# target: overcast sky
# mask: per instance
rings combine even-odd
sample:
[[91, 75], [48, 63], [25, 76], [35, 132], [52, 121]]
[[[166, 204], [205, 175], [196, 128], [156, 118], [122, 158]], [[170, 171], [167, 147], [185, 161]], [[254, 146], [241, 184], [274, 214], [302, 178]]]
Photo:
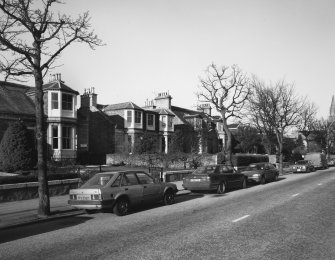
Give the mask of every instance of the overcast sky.
[[92, 51], [85, 45], [76, 44], [66, 50], [59, 61], [63, 66], [54, 72], [61, 73], [66, 84], [82, 93], [85, 88], [94, 87], [98, 96], [98, 103], [108, 104], [132, 101], [142, 107], [147, 98], [151, 99], [159, 92], [169, 92], [173, 98], [173, 105], [189, 108], [194, 108], [197, 102], [195, 93], [199, 84], [199, 78], [209, 64], [213, 62], [218, 65], [231, 65], [236, 64], [247, 73], [256, 75], [263, 80], [273, 82], [284, 79], [288, 82], [294, 82], [297, 92], [310, 98], [319, 108], [319, 116], [328, 117], [332, 95], [335, 93], [335, 0], [175, 0], [101, 0], [97, 1], [87, 0], [67, 0], [64, 7], [67, 13], [78, 14], [90, 10], [92, 28], [107, 45]]

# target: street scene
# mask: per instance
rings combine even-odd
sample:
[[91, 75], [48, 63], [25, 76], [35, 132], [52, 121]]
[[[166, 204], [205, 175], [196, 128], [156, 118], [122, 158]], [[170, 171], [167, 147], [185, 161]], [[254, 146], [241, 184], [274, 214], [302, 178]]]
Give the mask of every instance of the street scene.
[[52, 0], [2, 0], [0, 7], [0, 259], [276, 259], [335, 259], [335, 79], [331, 77], [335, 63], [335, 2], [328, 0], [309, 1], [241, 0], [160, 0], [99, 0], [64, 1]]

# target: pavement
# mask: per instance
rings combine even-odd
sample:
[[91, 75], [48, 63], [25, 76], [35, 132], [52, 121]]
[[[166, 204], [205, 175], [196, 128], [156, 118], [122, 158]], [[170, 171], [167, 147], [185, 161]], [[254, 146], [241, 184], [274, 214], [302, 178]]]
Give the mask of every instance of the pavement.
[[[0, 203], [0, 230], [18, 226], [43, 222], [55, 219], [78, 215], [86, 213], [84, 211], [73, 208], [69, 206], [67, 202], [69, 198], [68, 195], [64, 195], [60, 196], [50, 197], [50, 207], [51, 215], [47, 217], [40, 218], [37, 214], [39, 200], [37, 199], [24, 200], [8, 202]], [[183, 189], [182, 185], [182, 181], [177, 181], [175, 182], [171, 182], [176, 184], [178, 189], [177, 196], [185, 195], [191, 192]]]

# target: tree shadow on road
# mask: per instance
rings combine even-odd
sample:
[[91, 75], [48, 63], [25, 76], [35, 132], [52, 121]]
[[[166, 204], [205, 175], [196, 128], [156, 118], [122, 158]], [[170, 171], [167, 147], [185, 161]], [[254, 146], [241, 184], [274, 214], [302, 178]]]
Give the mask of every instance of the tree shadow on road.
[[41, 234], [77, 225], [81, 224], [93, 218], [92, 217], [84, 216], [68, 216], [64, 217], [31, 224], [22, 225], [15, 227], [11, 227], [1, 230], [0, 231], [0, 244], [3, 243], [23, 238]]

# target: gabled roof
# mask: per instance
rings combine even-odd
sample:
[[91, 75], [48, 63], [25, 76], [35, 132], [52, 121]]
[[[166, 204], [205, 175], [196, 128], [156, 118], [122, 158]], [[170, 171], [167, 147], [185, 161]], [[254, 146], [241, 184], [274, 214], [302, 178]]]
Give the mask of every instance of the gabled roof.
[[43, 89], [46, 90], [61, 90], [63, 92], [73, 93], [74, 94], [79, 95], [79, 93], [66, 85], [63, 81], [61, 81], [57, 80], [57, 81], [50, 82], [46, 84], [43, 85]]
[[102, 111], [122, 110], [125, 109], [133, 109], [140, 110], [144, 111], [144, 109], [143, 109], [135, 104], [136, 103], [130, 102], [125, 102], [124, 103], [112, 104], [108, 105], [102, 109], [104, 110]]
[[31, 98], [29, 98], [25, 93], [33, 88], [30, 87], [13, 83], [0, 81], [0, 113], [7, 113], [22, 114], [35, 116], [35, 106]]
[[163, 108], [158, 108], [154, 109], [146, 110], [149, 111], [155, 112], [161, 115], [166, 115], [175, 116], [175, 115], [171, 110]]

